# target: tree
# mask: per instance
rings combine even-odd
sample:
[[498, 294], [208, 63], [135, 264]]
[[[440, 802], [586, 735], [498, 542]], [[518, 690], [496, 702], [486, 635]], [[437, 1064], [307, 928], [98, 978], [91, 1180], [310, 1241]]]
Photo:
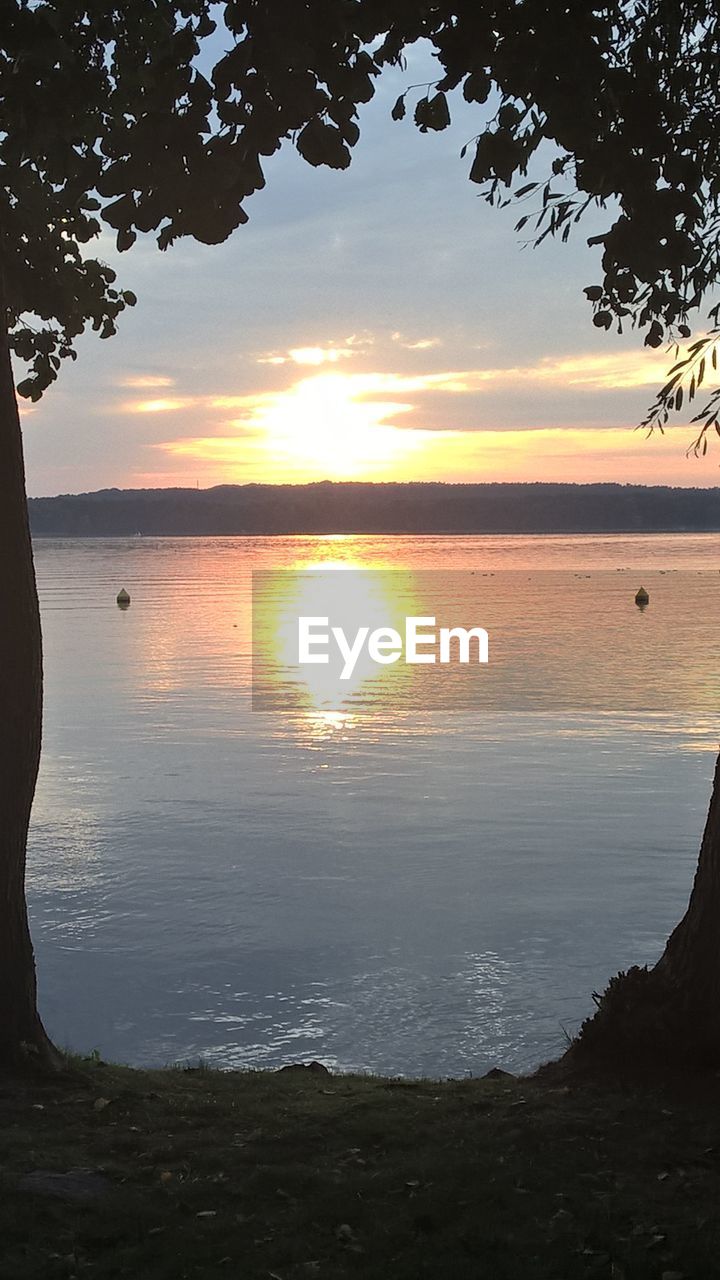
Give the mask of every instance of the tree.
[[603, 1060], [616, 1064], [663, 1065], [687, 1064], [693, 1067], [717, 1067], [720, 1055], [720, 818], [720, 758], [716, 764], [712, 795], [691, 896], [685, 915], [671, 935], [655, 968], [635, 967], [613, 978], [603, 996], [595, 996], [598, 1007], [595, 1016], [587, 1020], [567, 1056], [570, 1063], [596, 1063]]
[[[16, 391], [36, 401], [53, 381], [87, 325], [107, 339], [134, 295], [117, 287], [114, 271], [86, 251], [105, 223], [115, 231], [118, 251], [128, 250], [140, 234], [154, 234], [162, 251], [184, 236], [218, 244], [248, 218], [243, 202], [264, 184], [263, 162], [288, 139], [309, 164], [346, 169], [359, 136], [358, 107], [373, 96], [376, 78], [419, 40], [429, 41], [439, 63], [436, 83], [403, 92], [391, 114], [401, 121], [409, 105], [420, 132], [448, 127], [454, 92], [477, 105], [478, 124], [469, 176], [490, 203], [525, 202], [517, 228], [538, 244], [548, 235], [567, 237], [591, 205], [608, 209], [608, 230], [590, 241], [601, 249], [600, 280], [586, 289], [597, 327], [637, 325], [651, 347], [690, 336], [689, 319], [719, 276], [720, 112], [716, 76], [719, 21], [713, 5], [683, 0], [491, 0], [233, 0], [221, 7], [206, 0], [132, 0], [118, 9], [95, 0], [3, 0], [0, 57], [0, 446], [0, 590], [6, 614], [0, 638], [0, 692], [6, 723], [0, 747], [0, 1063], [53, 1056], [36, 1012], [34, 971], [23, 892], [27, 830], [39, 758], [41, 709], [40, 632], [26, 509], [21, 440], [10, 356], [28, 365]], [[647, 425], [661, 425], [665, 409], [680, 409], [686, 379], [682, 369]], [[702, 846], [714, 868], [717, 833]], [[690, 399], [705, 374], [688, 370]], [[714, 873], [695, 884], [703, 902]], [[690, 945], [690, 969], [703, 948]], [[706, 927], [696, 912], [695, 934]]]

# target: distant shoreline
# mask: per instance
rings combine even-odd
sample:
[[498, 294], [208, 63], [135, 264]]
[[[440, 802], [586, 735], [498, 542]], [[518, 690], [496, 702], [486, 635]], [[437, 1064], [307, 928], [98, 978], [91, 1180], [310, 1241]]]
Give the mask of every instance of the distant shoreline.
[[104, 490], [93, 493], [29, 499], [28, 506], [33, 537], [177, 537], [342, 535], [419, 536], [618, 534], [720, 533], [720, 487], [704, 488], [603, 484], [504, 483], [490, 484], [320, 482], [306, 485], [225, 485], [207, 489]]
[[137, 536], [138, 541], [146, 540], [216, 538], [238, 538], [257, 539], [299, 537], [389, 537], [421, 538], [504, 537], [558, 537], [575, 536], [579, 537], [684, 536], [720, 536], [720, 528], [664, 528], [640, 529], [635, 527], [628, 529], [552, 529], [512, 531], [482, 529], [416, 531], [387, 529], [370, 531], [352, 528], [331, 531], [315, 532], [300, 529], [277, 532], [250, 532], [241, 530], [235, 533], [198, 533], [188, 532], [140, 534], [39, 532], [32, 531], [32, 541], [60, 539], [126, 541]]

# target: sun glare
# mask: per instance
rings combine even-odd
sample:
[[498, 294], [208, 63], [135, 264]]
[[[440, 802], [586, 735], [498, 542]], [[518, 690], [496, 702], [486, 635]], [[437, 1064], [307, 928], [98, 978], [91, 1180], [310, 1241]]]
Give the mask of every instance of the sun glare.
[[396, 428], [387, 420], [413, 409], [411, 404], [370, 399], [364, 380], [338, 372], [325, 372], [301, 380], [286, 391], [256, 398], [248, 418], [238, 419], [237, 426], [251, 425], [262, 432], [264, 445], [275, 466], [285, 466], [295, 473], [314, 477], [320, 474], [332, 479], [349, 479], [380, 472], [418, 449], [415, 433]]

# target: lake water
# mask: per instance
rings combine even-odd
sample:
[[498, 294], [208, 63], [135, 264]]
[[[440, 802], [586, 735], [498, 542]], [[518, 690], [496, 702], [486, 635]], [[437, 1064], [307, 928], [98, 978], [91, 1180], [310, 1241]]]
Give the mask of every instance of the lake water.
[[[655, 535], [634, 537], [404, 537], [39, 540], [36, 553], [46, 651], [45, 749], [29, 848], [29, 894], [43, 1014], [53, 1039], [65, 1046], [136, 1064], [206, 1060], [218, 1066], [270, 1066], [316, 1058], [336, 1068], [435, 1076], [480, 1074], [493, 1065], [524, 1069], [556, 1055], [592, 1007], [591, 994], [621, 967], [655, 961], [688, 899], [718, 742], [717, 636], [720, 628], [720, 537]], [[280, 713], [251, 710], [250, 570], [320, 565], [486, 573], [520, 575], [525, 586], [502, 616], [523, 641], [525, 686], [555, 691], [543, 700], [441, 709], [369, 700], [362, 714], [338, 714], [306, 702]], [[537, 609], [523, 608], [524, 593], [547, 592], [548, 614], [574, 590], [599, 599], [596, 649], [566, 606], [556, 643]], [[584, 695], [594, 670], [611, 671], [621, 694], [606, 707]], [[641, 581], [652, 593], [642, 615], [632, 600]], [[119, 611], [114, 598], [122, 585], [132, 594], [131, 608]]]

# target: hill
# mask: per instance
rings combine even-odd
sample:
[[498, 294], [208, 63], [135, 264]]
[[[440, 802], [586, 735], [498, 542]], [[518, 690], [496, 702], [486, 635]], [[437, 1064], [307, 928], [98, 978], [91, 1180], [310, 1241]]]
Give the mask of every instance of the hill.
[[93, 493], [29, 499], [30, 523], [34, 536], [131, 536], [138, 533], [155, 536], [252, 535], [355, 533], [391, 533], [406, 534], [630, 532], [720, 532], [720, 487], [701, 489], [635, 485], [518, 483], [500, 484], [386, 483], [325, 482], [299, 485], [224, 485], [206, 489], [103, 490]]

